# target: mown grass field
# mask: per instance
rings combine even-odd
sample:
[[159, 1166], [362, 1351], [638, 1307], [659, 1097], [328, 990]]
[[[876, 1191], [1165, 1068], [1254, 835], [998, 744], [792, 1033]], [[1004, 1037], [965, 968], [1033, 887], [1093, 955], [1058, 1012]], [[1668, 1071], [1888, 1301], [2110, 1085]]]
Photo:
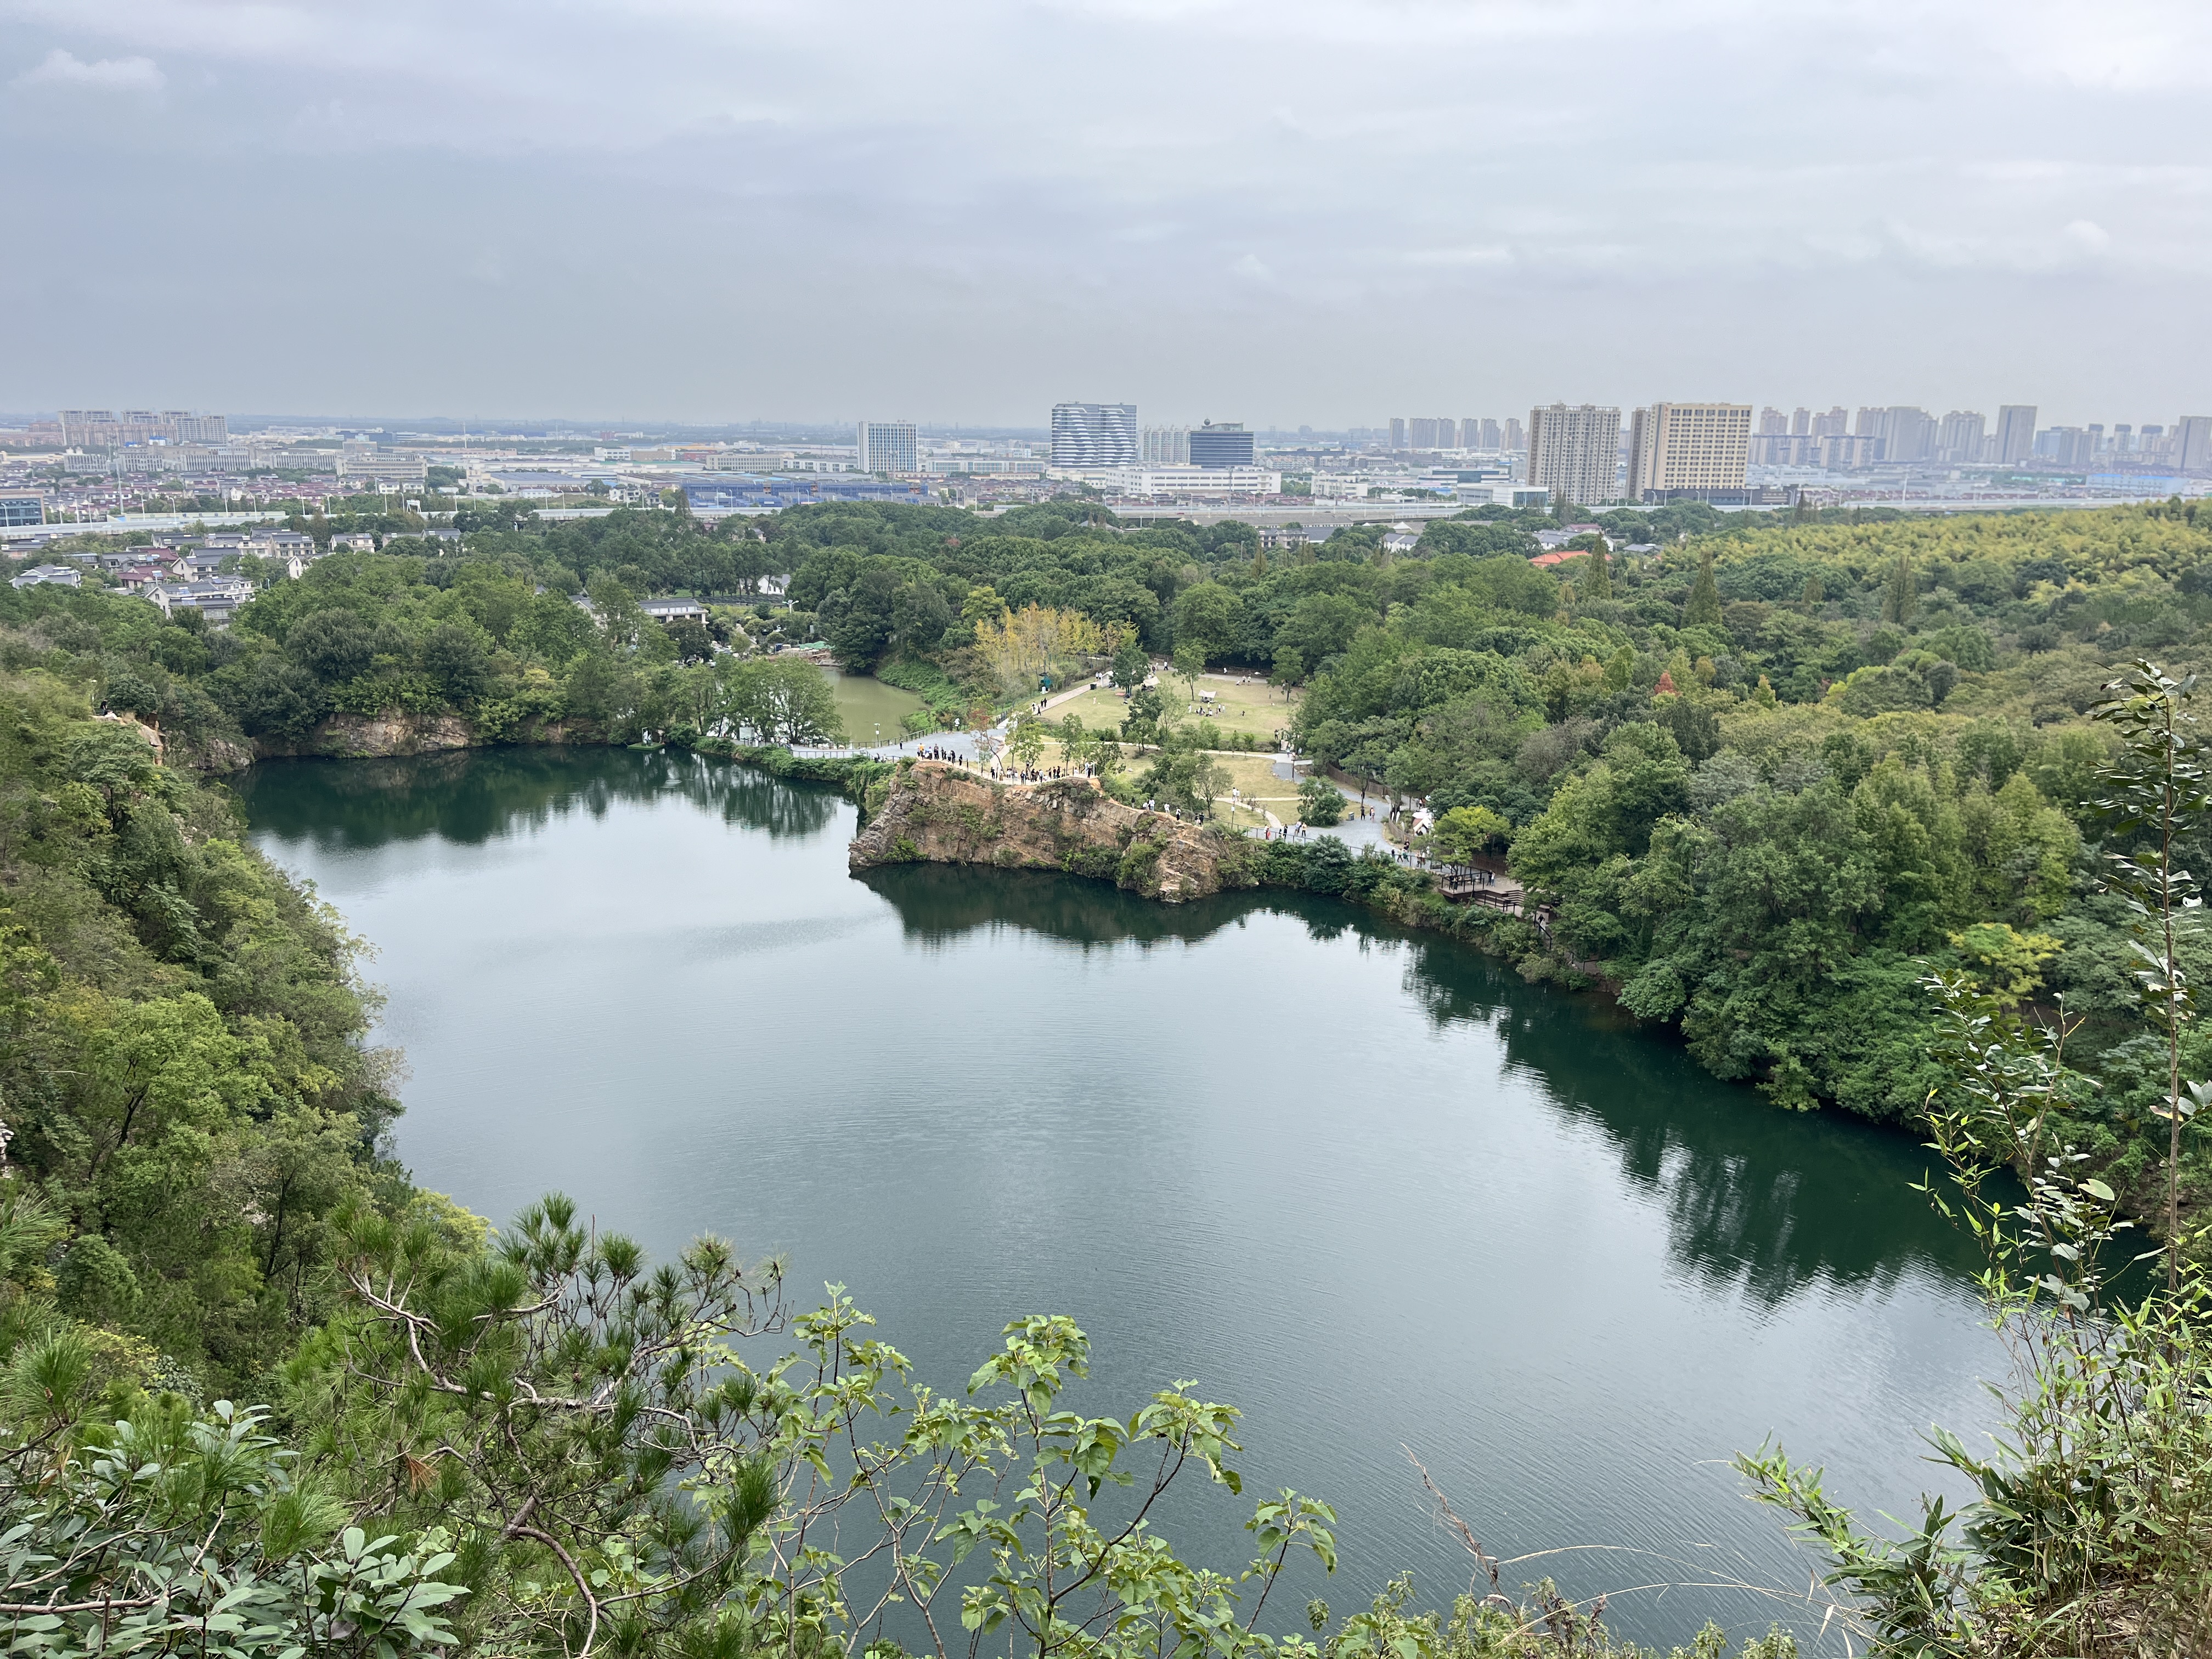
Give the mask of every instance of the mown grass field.
[[[1159, 688], [1169, 715], [1177, 720], [1197, 720], [1205, 729], [1252, 733], [1265, 738], [1288, 726], [1297, 709], [1297, 692], [1287, 693], [1256, 680], [1241, 684], [1234, 676], [1206, 675], [1199, 679], [1199, 690], [1214, 693], [1213, 702], [1206, 706], [1217, 712], [1202, 717], [1190, 714], [1182, 680], [1163, 674]], [[1089, 726], [1119, 726], [1127, 714], [1126, 703], [1117, 691], [1092, 690], [1050, 710], [1055, 720], [1073, 711]]]

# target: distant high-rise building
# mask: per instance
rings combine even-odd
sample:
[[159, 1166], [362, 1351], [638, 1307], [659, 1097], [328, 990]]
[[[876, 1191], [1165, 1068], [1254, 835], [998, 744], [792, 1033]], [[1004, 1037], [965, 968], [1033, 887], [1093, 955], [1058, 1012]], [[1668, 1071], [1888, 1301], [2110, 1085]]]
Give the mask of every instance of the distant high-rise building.
[[1858, 410], [1851, 429], [1854, 435], [1880, 439], [1886, 437], [1887, 410], [1862, 405]]
[[1146, 427], [1142, 432], [1142, 459], [1146, 465], [1188, 464], [1189, 457], [1188, 428], [1177, 427]]
[[1684, 492], [1716, 495], [1737, 494], [1744, 489], [1752, 422], [1750, 404], [1662, 403], [1632, 411], [1626, 497], [1633, 503]]
[[2094, 455], [2106, 453], [2108, 447], [2106, 428], [2102, 423], [2092, 423], [2086, 428], [2090, 453]]
[[2137, 436], [2137, 452], [2145, 457], [2165, 460], [2166, 448], [2165, 428], [2160, 424], [2145, 424], [2139, 430]]
[[2029, 459], [2034, 450], [2037, 405], [2001, 405], [1998, 411], [1993, 459], [2002, 465], [2014, 465]]
[[2061, 468], [2087, 470], [2095, 465], [2095, 437], [2091, 430], [2067, 425], [2044, 429], [2035, 437], [2034, 455]]
[[1062, 403], [1053, 408], [1051, 461], [1055, 467], [1084, 468], [1134, 465], [1141, 460], [1136, 405], [1127, 404]]
[[1476, 447], [1486, 450], [1495, 451], [1505, 447], [1498, 422], [1494, 419], [1486, 418], [1480, 423], [1480, 442]]
[[1777, 408], [1767, 406], [1761, 409], [1757, 432], [1761, 435], [1786, 434], [1790, 430], [1788, 418]]
[[1456, 435], [1455, 422], [1444, 418], [1414, 417], [1407, 422], [1409, 447], [1418, 450], [1435, 450], [1452, 447]]
[[1518, 419], [1509, 417], [1504, 423], [1504, 448], [1509, 452], [1523, 452], [1527, 447], [1526, 435]]
[[186, 410], [69, 410], [59, 411], [58, 422], [64, 446], [82, 448], [109, 448], [134, 444], [162, 443], [222, 444], [228, 442], [227, 418], [220, 415], [197, 415]]
[[1404, 449], [1407, 447], [1407, 423], [1402, 417], [1392, 417], [1389, 422], [1389, 433], [1388, 447], [1394, 451]]
[[1801, 406], [1794, 410], [1790, 422], [1790, 431], [1792, 435], [1802, 436], [1810, 434], [1812, 415], [1808, 408]]
[[1550, 490], [1553, 500], [1588, 506], [1615, 500], [1621, 411], [1616, 407], [1559, 404], [1532, 409], [1528, 427], [1527, 483]]
[[2132, 453], [2135, 448], [2133, 426], [2130, 423], [2118, 423], [2112, 429], [2112, 450], [2118, 454]]
[[1480, 436], [1481, 421], [1475, 417], [1468, 417], [1460, 421], [1457, 447], [1462, 450], [1473, 450], [1481, 447]]
[[1850, 430], [1848, 413], [1843, 406], [1837, 405], [1826, 414], [1814, 416], [1811, 421], [1811, 435], [1820, 437], [1848, 435]]
[[2212, 416], [2182, 416], [2167, 444], [2171, 462], [2180, 471], [2191, 473], [2212, 472]]
[[1979, 412], [1953, 410], [1943, 416], [1936, 442], [1937, 459], [1954, 465], [1968, 465], [1980, 462], [1985, 450], [1985, 420]]
[[860, 471], [910, 474], [920, 471], [916, 427], [909, 422], [862, 422], [857, 424], [858, 468]]
[[1935, 458], [1939, 423], [1923, 410], [1912, 406], [1893, 406], [1884, 410], [1881, 435], [1884, 441], [1884, 459], [1890, 462], [1911, 464], [1926, 462]]
[[1250, 467], [1255, 465], [1255, 435], [1240, 422], [1218, 423], [1208, 422], [1188, 432], [1188, 460], [1190, 465], [1204, 467]]

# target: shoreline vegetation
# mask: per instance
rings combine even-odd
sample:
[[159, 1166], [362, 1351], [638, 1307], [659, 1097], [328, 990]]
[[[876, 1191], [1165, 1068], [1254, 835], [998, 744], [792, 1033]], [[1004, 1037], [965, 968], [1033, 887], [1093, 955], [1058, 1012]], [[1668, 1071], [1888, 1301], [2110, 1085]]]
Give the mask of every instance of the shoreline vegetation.
[[[1533, 981], [1610, 983], [1631, 1012], [1676, 1025], [1700, 1061], [1791, 1108], [1828, 1103], [1926, 1133], [1952, 1173], [1932, 1194], [1987, 1249], [1991, 1312], [2019, 1356], [1998, 1450], [1935, 1443], [1981, 1496], [1884, 1542], [1771, 1446], [1738, 1465], [1816, 1551], [1843, 1620], [1894, 1654], [2183, 1656], [2212, 1637], [2212, 1364], [2201, 1220], [2212, 1044], [2193, 1001], [2211, 944], [2192, 926], [2212, 812], [2188, 669], [2212, 646], [2212, 524], [2182, 507], [1954, 520], [1825, 514], [1756, 525], [1678, 509], [1598, 515], [1638, 558], [1591, 541], [1555, 575], [1528, 564], [1532, 516], [1488, 509], [1429, 526], [1413, 557], [1356, 532], [1273, 556], [1246, 526], [1121, 527], [1090, 503], [979, 519], [948, 509], [799, 509], [757, 530], [643, 512], [543, 530], [514, 516], [449, 555], [381, 522], [380, 552], [335, 554], [261, 592], [220, 635], [101, 588], [0, 590], [0, 1530], [14, 1542], [1, 1618], [24, 1653], [623, 1653], [690, 1659], [890, 1655], [881, 1595], [809, 1540], [860, 1535], [938, 1650], [1095, 1659], [1558, 1659], [1619, 1653], [1601, 1613], [1540, 1583], [1417, 1616], [1403, 1580], [1355, 1614], [1261, 1619], [1268, 1586], [1293, 1555], [1334, 1559], [1334, 1513], [1293, 1492], [1257, 1504], [1249, 1567], [1209, 1576], [1116, 1508], [1120, 1477], [1238, 1485], [1232, 1409], [1167, 1389], [1121, 1418], [1064, 1410], [1089, 1345], [1064, 1319], [1017, 1320], [964, 1395], [913, 1395], [907, 1364], [841, 1296], [810, 1312], [718, 1240], [659, 1266], [554, 1195], [500, 1231], [410, 1182], [389, 1153], [394, 1056], [373, 1049], [359, 940], [247, 847], [233, 805], [198, 775], [323, 744], [674, 743], [854, 794], [885, 856], [1035, 862], [1164, 895], [1170, 879], [1330, 891], [1500, 949]], [[1306, 753], [1488, 839], [1552, 921], [1454, 915], [1425, 873], [1325, 841], [1256, 842], [1137, 809], [1132, 794], [1197, 809], [1216, 787], [1202, 738], [1140, 681], [1163, 659], [1188, 690], [1211, 662], [1258, 667], [1301, 693], [1293, 726]], [[1057, 742], [1099, 777], [1012, 791], [912, 764], [793, 755], [836, 730], [813, 666], [751, 651], [778, 639], [824, 640], [850, 672], [922, 662], [933, 719], [972, 728], [1076, 668], [1107, 663], [1133, 696], [1118, 732], [1015, 724], [1016, 754]], [[795, 606], [655, 624], [639, 593], [720, 592], [787, 570]], [[2159, 1269], [2132, 1302], [2114, 1288], [2136, 1228]], [[1781, 1632], [1746, 1638], [1750, 1659], [1795, 1653]]]

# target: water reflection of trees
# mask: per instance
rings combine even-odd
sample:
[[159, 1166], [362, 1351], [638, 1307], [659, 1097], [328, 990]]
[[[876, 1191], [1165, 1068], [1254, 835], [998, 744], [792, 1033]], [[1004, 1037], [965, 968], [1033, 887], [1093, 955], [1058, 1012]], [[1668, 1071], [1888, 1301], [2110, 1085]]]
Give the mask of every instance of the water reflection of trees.
[[1771, 1306], [1814, 1282], [1881, 1291], [1916, 1265], [1964, 1279], [1972, 1266], [1970, 1247], [1910, 1187], [1929, 1162], [1911, 1136], [1832, 1113], [1806, 1115], [1771, 1108], [1751, 1088], [1722, 1083], [1702, 1071], [1668, 1032], [1638, 1026], [1605, 998], [1534, 988], [1503, 963], [1449, 940], [1417, 936], [1408, 941], [1407, 986], [1437, 1024], [1485, 1023], [1500, 1039], [1508, 1063], [1540, 1079], [1557, 1105], [1607, 1139], [1626, 1178], [1664, 1203], [1672, 1257], [1707, 1281], [1732, 1282]]
[[1396, 928], [1351, 905], [1299, 894], [1235, 895], [1170, 908], [1097, 884], [1047, 875], [926, 865], [881, 868], [860, 878], [895, 907], [909, 937], [944, 943], [974, 930], [1012, 926], [1082, 946], [1199, 940], [1257, 910], [1297, 916], [1317, 940], [1349, 934], [1405, 951], [1407, 991], [1438, 1026], [1486, 1026], [1498, 1041], [1508, 1068], [1540, 1082], [1555, 1108], [1601, 1138], [1632, 1186], [1654, 1196], [1668, 1218], [1670, 1257], [1682, 1271], [1775, 1306], [1817, 1285], [1880, 1292], [1917, 1266], [1963, 1279], [1971, 1265], [1962, 1243], [1908, 1186], [1923, 1163], [1911, 1138], [1832, 1114], [1805, 1115], [1770, 1108], [1753, 1091], [1712, 1079], [1665, 1033], [1639, 1028], [1605, 1000], [1528, 985], [1504, 963], [1455, 941]]
[[288, 840], [312, 840], [326, 846], [364, 849], [433, 836], [459, 844], [477, 845], [580, 810], [599, 817], [617, 803], [677, 797], [734, 823], [780, 838], [819, 835], [839, 820], [843, 806], [836, 792], [820, 786], [781, 782], [757, 769], [685, 752], [594, 748], [514, 747], [358, 761], [289, 761], [258, 764], [232, 784], [253, 829]]

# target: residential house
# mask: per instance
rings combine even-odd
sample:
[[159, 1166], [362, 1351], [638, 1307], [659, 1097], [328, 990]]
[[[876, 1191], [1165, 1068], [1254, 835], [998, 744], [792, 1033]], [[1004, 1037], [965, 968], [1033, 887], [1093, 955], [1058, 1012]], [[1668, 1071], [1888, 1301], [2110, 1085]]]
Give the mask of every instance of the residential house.
[[169, 617], [183, 611], [198, 611], [211, 630], [225, 628], [237, 607], [252, 599], [254, 590], [250, 583], [234, 579], [175, 584], [155, 584], [145, 590], [147, 597]]
[[43, 564], [21, 572], [11, 579], [11, 586], [19, 589], [50, 585], [75, 589], [82, 586], [82, 572], [72, 567], [55, 564]]
[[646, 599], [640, 602], [640, 607], [647, 617], [663, 623], [686, 617], [704, 621], [708, 613], [707, 605], [696, 599], [672, 597]]

